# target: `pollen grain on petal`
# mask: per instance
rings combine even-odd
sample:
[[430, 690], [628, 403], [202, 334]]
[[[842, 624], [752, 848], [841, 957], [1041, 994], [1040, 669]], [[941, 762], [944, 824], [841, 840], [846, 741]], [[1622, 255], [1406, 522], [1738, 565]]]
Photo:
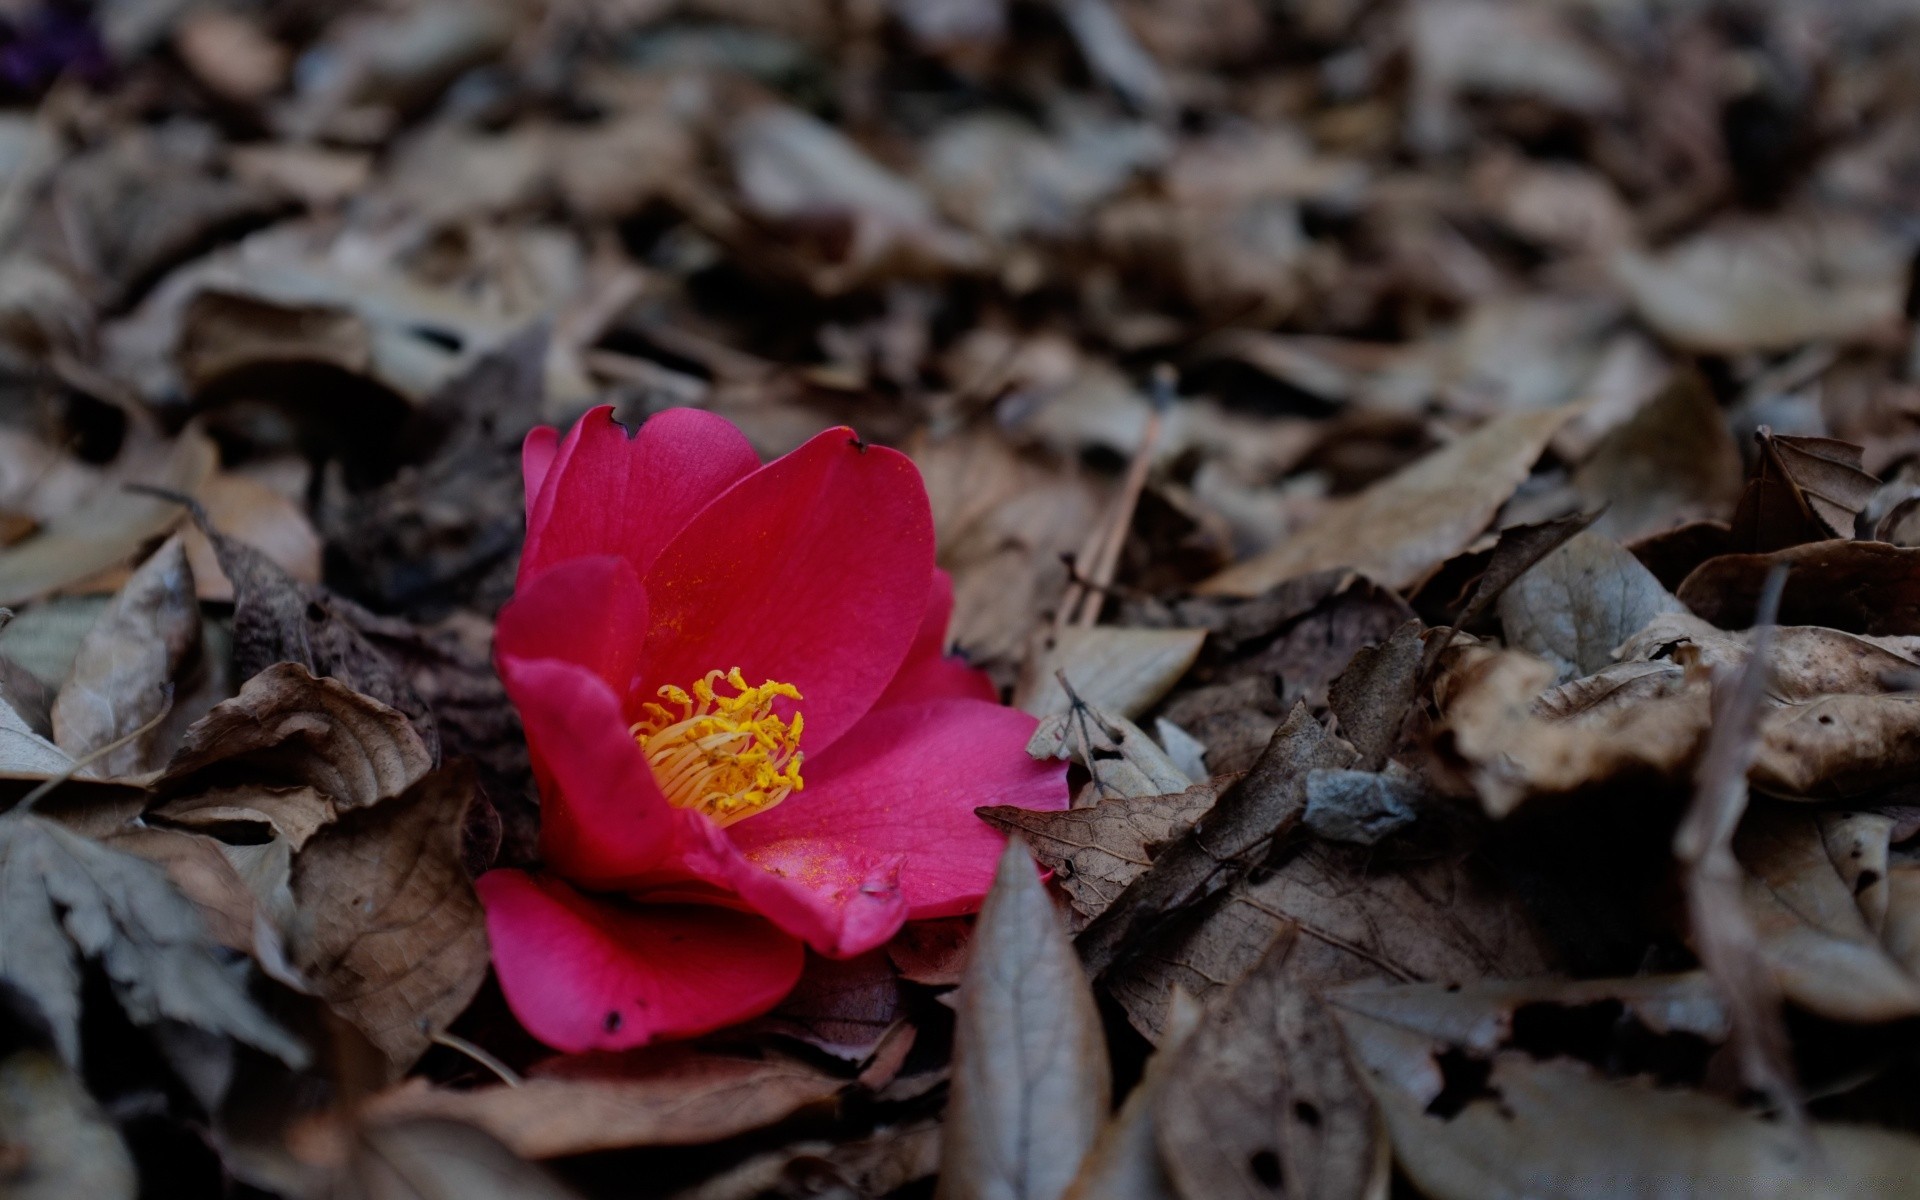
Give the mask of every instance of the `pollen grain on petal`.
[[641, 718], [630, 731], [646, 755], [658, 783], [669, 802], [679, 807], [697, 809], [724, 826], [771, 808], [805, 786], [801, 771], [804, 758], [798, 747], [804, 724], [798, 710], [786, 719], [774, 712], [775, 700], [801, 701], [802, 695], [793, 685], [770, 680], [751, 687], [737, 666], [729, 671], [712, 670], [689, 689], [668, 685], [658, 689], [659, 701], [644, 704]]

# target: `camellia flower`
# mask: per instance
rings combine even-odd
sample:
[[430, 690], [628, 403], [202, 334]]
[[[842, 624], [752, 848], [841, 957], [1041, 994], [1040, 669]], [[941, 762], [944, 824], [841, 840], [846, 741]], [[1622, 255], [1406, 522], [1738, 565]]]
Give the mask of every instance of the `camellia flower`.
[[855, 956], [886, 943], [906, 921], [975, 912], [989, 885], [1003, 839], [973, 814], [978, 805], [1065, 808], [1064, 766], [1025, 754], [1035, 719], [998, 704], [986, 677], [941, 652], [952, 605], [951, 582], [936, 567], [928, 495], [911, 460], [835, 428], [763, 467], [741, 433], [722, 418], [692, 409], [659, 413], [630, 438], [604, 407], [588, 413], [562, 441], [553, 429], [534, 430], [524, 449], [529, 528], [515, 595], [497, 623], [496, 664], [525, 727], [542, 796], [541, 873], [497, 869], [478, 880], [499, 979], [511, 1008], [531, 1033], [560, 1050], [614, 1049], [717, 1029], [768, 1011], [798, 982], [807, 947], [829, 957]]

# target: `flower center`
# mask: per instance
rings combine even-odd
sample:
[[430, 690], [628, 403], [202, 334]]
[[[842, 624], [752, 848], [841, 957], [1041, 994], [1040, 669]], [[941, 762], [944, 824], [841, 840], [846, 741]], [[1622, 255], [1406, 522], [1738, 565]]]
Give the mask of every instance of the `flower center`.
[[[658, 689], [663, 703], [646, 703], [643, 718], [630, 727], [668, 801], [678, 807], [697, 809], [724, 826], [770, 808], [805, 786], [800, 772], [804, 756], [798, 749], [804, 721], [797, 711], [789, 723], [772, 712], [775, 699], [801, 700], [801, 694], [793, 685], [770, 680], [750, 688], [738, 667], [727, 672], [711, 671], [689, 691], [669, 685]], [[734, 691], [730, 697], [716, 694], [722, 684]]]

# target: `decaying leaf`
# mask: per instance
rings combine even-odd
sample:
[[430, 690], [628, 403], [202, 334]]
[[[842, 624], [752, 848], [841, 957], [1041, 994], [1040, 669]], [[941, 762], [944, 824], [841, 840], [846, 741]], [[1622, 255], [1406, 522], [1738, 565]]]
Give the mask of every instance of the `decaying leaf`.
[[255, 1005], [245, 990], [244, 978], [222, 963], [193, 904], [173, 888], [158, 866], [101, 845], [35, 814], [15, 812], [0, 818], [0, 884], [6, 924], [0, 943], [0, 977], [27, 995], [50, 1023], [58, 1051], [70, 1064], [81, 1062], [80, 993], [82, 960], [100, 964], [126, 1016], [141, 1026], [173, 1021], [250, 1044], [293, 1064], [304, 1060], [305, 1049]]
[[1625, 542], [1689, 521], [1727, 517], [1740, 493], [1743, 473], [1738, 447], [1709, 386], [1697, 371], [1685, 370], [1675, 373], [1664, 388], [1627, 421], [1607, 434], [1572, 475], [1572, 483], [1586, 504], [1604, 508], [1593, 531]]
[[1090, 988], [1026, 849], [1014, 838], [1001, 860], [995, 882], [982, 908], [960, 997], [953, 1073], [938, 1194], [943, 1200], [1056, 1200], [1070, 1184], [1108, 1113], [1110, 1078], [1104, 1037]]
[[1545, 658], [1559, 669], [1561, 680], [1593, 674], [1613, 662], [1615, 648], [1662, 612], [1680, 611], [1682, 607], [1635, 558], [1603, 535], [1585, 531], [1543, 558], [1502, 593], [1498, 609], [1508, 644]]
[[[103, 486], [87, 502], [47, 524], [34, 537], [0, 552], [0, 604], [14, 604], [33, 599], [123, 563], [147, 542], [180, 522], [180, 510], [168, 501], [115, 486]], [[137, 460], [125, 468], [125, 480], [191, 495], [213, 471], [218, 457], [212, 441], [196, 427], [190, 427], [172, 442], [134, 455]]]
[[1689, 574], [1675, 592], [1691, 611], [1724, 628], [1740, 628], [1751, 624], [1763, 582], [1776, 565], [1789, 569], [1780, 615], [1783, 624], [1821, 626], [1870, 635], [1920, 635], [1920, 548], [1897, 547], [1886, 543], [1837, 539], [1801, 544], [1766, 554], [1729, 554], [1709, 559]]
[[1571, 408], [1510, 414], [1496, 419], [1354, 497], [1335, 502], [1309, 528], [1259, 556], [1205, 581], [1200, 590], [1215, 595], [1252, 596], [1288, 579], [1331, 568], [1351, 567], [1390, 587], [1405, 587], [1462, 549], [1487, 526], [1499, 508], [1526, 477], [1555, 432], [1574, 414]]
[[312, 836], [293, 861], [291, 887], [296, 907], [288, 948], [291, 961], [335, 1010], [347, 1017], [401, 1069], [413, 1063], [440, 1031], [465, 1009], [487, 973], [488, 948], [482, 911], [460, 860], [462, 819], [473, 795], [471, 772], [451, 767], [421, 779], [404, 792], [369, 808], [350, 810]]
[[1047, 648], [1029, 661], [1028, 674], [1015, 696], [1015, 706], [1042, 718], [1069, 708], [1070, 700], [1059, 679], [1063, 673], [1077, 698], [1106, 712], [1132, 720], [1161, 700], [1193, 663], [1205, 637], [1205, 631], [1068, 626], [1054, 633]]
[[[1920, 1141], [1882, 1130], [1835, 1124], [1813, 1125], [1811, 1147], [1792, 1128], [1715, 1097], [1664, 1087], [1643, 1079], [1610, 1079], [1585, 1062], [1501, 1047], [1499, 1025], [1483, 1019], [1466, 1030], [1480, 1033], [1476, 1041], [1433, 1018], [1452, 1015], [1439, 988], [1426, 987], [1417, 996], [1426, 1003], [1374, 1014], [1374, 998], [1390, 991], [1342, 992], [1338, 1016], [1343, 1034], [1392, 1141], [1396, 1160], [1423, 1193], [1452, 1200], [1544, 1194], [1584, 1198], [1649, 1192], [1686, 1179], [1693, 1195], [1734, 1197], [1764, 1194], [1829, 1197], [1899, 1193], [1920, 1163]], [[1650, 1010], [1627, 1000], [1631, 1015], [1644, 1023]]]
[[275, 665], [248, 680], [237, 697], [218, 706], [191, 729], [155, 790], [169, 795], [243, 778], [252, 786], [275, 788], [311, 787], [338, 808], [364, 808], [401, 793], [421, 779], [433, 766], [432, 756], [406, 716], [332, 678], [316, 678], [302, 665], [288, 662]]
[[1220, 890], [1250, 867], [1257, 851], [1299, 822], [1304, 812], [1306, 775], [1316, 767], [1345, 767], [1353, 760], [1352, 748], [1330, 736], [1302, 705], [1295, 708], [1248, 773], [1226, 788], [1204, 816], [1154, 857], [1149, 868], [1124, 886], [1120, 894], [1079, 934], [1076, 942], [1081, 958], [1097, 979], [1130, 954], [1138, 952], [1152, 936], [1189, 906]]
[[[72, 673], [57, 695], [51, 711], [54, 740], [67, 754], [83, 759], [151, 723], [173, 703], [172, 686], [185, 661], [200, 645], [201, 618], [194, 592], [194, 579], [180, 538], [170, 538], [128, 580], [79, 645]], [[111, 778], [137, 775], [163, 767], [165, 750], [152, 733], [107, 751], [89, 764], [97, 774]]]
[[1203, 1019], [1199, 1004], [1183, 996], [1176, 998], [1163, 1038], [1145, 1067], [1140, 1080], [1096, 1140], [1062, 1200], [1171, 1200], [1176, 1194], [1164, 1164], [1158, 1136], [1162, 1120], [1159, 1111], [1171, 1079], [1175, 1077], [1190, 1037]]
[[538, 1159], [632, 1146], [701, 1145], [774, 1124], [804, 1108], [826, 1103], [845, 1086], [840, 1080], [791, 1060], [724, 1057], [682, 1047], [662, 1047], [618, 1054], [590, 1054], [558, 1059], [515, 1086], [494, 1086], [466, 1091], [431, 1087], [412, 1080], [372, 1100], [369, 1113], [379, 1121], [435, 1117], [472, 1124], [499, 1139], [516, 1154]]
[[1069, 899], [1072, 931], [1078, 933], [1093, 916], [1109, 907], [1127, 885], [1147, 869], [1158, 849], [1170, 843], [1213, 806], [1222, 784], [1210, 782], [1193, 785], [1178, 793], [1103, 799], [1092, 806], [1057, 812], [1042, 812], [1012, 806], [986, 807], [977, 812], [992, 825], [1023, 837], [1040, 863], [1054, 872], [1054, 879]]
[[1856, 517], [1879, 486], [1879, 480], [1861, 468], [1863, 447], [1836, 439], [1777, 435], [1764, 425], [1755, 434], [1761, 453], [1759, 470], [1749, 484], [1733, 517], [1729, 549], [1749, 553], [1765, 553], [1807, 542], [1853, 537]]

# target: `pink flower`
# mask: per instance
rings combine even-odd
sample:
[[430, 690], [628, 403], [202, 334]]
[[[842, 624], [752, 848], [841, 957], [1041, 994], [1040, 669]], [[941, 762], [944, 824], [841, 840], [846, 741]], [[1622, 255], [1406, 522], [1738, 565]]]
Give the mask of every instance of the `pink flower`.
[[1064, 767], [1024, 754], [1035, 720], [998, 704], [986, 677], [941, 652], [952, 603], [951, 582], [936, 567], [928, 496], [911, 460], [835, 428], [763, 467], [741, 433], [723, 418], [690, 409], [656, 415], [630, 439], [604, 406], [587, 414], [563, 441], [552, 428], [534, 431], [524, 449], [529, 528], [516, 594], [497, 624], [496, 664], [525, 726], [543, 799], [542, 874], [498, 869], [479, 879], [498, 976], [510, 1006], [529, 1032], [562, 1051], [621, 1048], [723, 1028], [771, 1009], [798, 981], [807, 947], [832, 958], [856, 955], [887, 942], [906, 921], [974, 912], [988, 888], [1002, 841], [972, 810], [986, 804], [1065, 808]]

